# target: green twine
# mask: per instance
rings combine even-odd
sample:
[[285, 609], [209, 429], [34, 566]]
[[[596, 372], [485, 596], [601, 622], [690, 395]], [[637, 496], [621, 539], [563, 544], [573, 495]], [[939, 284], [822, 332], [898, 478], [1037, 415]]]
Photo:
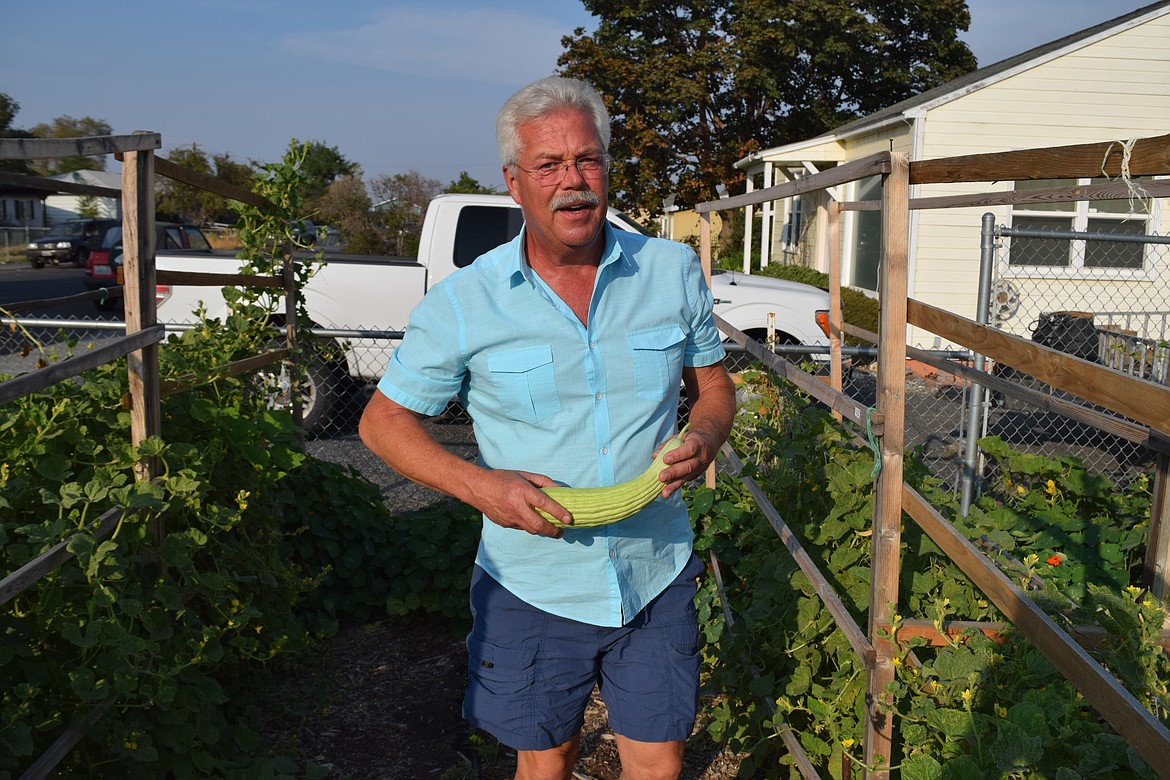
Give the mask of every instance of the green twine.
[[872, 417], [876, 409], [873, 407], [868, 407], [866, 411], [866, 430], [868, 443], [873, 452], [875, 461], [870, 477], [871, 481], [875, 480], [881, 469], [881, 456], [879, 447], [875, 439], [872, 426]]

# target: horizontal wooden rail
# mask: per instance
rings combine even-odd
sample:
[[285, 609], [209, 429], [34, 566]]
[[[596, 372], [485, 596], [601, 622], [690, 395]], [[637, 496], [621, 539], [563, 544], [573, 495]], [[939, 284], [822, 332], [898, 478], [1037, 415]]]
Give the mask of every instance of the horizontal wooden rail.
[[60, 181], [28, 175], [0, 172], [0, 186], [24, 189], [47, 193], [65, 193], [85, 196], [89, 195], [101, 197], [121, 198], [121, 190], [102, 186]]
[[[1170, 454], [1170, 436], [1148, 427], [1045, 392], [1024, 386], [963, 364], [934, 355], [929, 351], [907, 346], [907, 356], [943, 371], [977, 383], [993, 391], [1029, 404], [1043, 411], [1052, 411], [1074, 421], [1159, 452]], [[844, 325], [842, 331], [853, 337], [876, 343], [878, 334], [855, 326]]]
[[[997, 643], [1005, 642], [1006, 623], [991, 621], [972, 621], [948, 620], [936, 625], [933, 621], [916, 619], [905, 619], [900, 624], [896, 633], [899, 641], [903, 641], [916, 637], [925, 639], [933, 646], [943, 646], [951, 644], [960, 639], [969, 632], [981, 633]], [[1079, 625], [1068, 628], [1069, 636], [1090, 651], [1117, 639], [1116, 635], [1112, 635], [1100, 626], [1089, 626]], [[1170, 653], [1170, 630], [1162, 630], [1159, 642], [1165, 652]]]
[[933, 306], [911, 299], [907, 299], [907, 318], [908, 322], [1030, 375], [1055, 388], [1072, 393], [1089, 402], [1114, 409], [1120, 414], [1166, 434], [1170, 434], [1170, 389], [1128, 375], [974, 322]]
[[[286, 347], [270, 351], [232, 362], [216, 369], [217, 373], [215, 379], [239, 375], [287, 358], [290, 354], [290, 350]], [[186, 374], [174, 380], [161, 381], [159, 391], [160, 397], [166, 397], [209, 383], [205, 381], [199, 381], [196, 374]], [[122, 403], [123, 407], [129, 407], [130, 399], [128, 394], [123, 396]]]
[[283, 288], [283, 282], [280, 277], [259, 275], [177, 271], [160, 270], [156, 270], [156, 283], [161, 284], [196, 286], [240, 286], [270, 288]]
[[226, 198], [254, 206], [268, 213], [279, 213], [279, 207], [263, 197], [257, 194], [212, 176], [191, 170], [163, 158], [155, 156], [155, 170], [157, 174], [208, 191]]
[[719, 315], [715, 315], [716, 324], [720, 330], [762, 362], [773, 372], [787, 380], [802, 390], [846, 417], [853, 423], [868, 427], [874, 436], [880, 436], [884, 430], [884, 416], [859, 403], [854, 399], [832, 388], [824, 382], [808, 374], [793, 364], [772, 352], [731, 325]]
[[0, 405], [47, 388], [59, 382], [79, 375], [84, 372], [165, 339], [165, 326], [155, 325], [132, 334], [117, 338], [109, 343], [85, 353], [73, 356], [33, 372], [0, 383]]
[[127, 135], [120, 135], [51, 139], [0, 138], [0, 159], [36, 159], [92, 156], [154, 150], [161, 148], [161, 135], [152, 131]]
[[1170, 731], [1063, 630], [1031, 599], [984, 556], [917, 492], [904, 484], [902, 493], [905, 511], [1017, 628], [1088, 701], [1114, 729], [1151, 767], [1170, 768]]
[[[1143, 181], [1135, 182], [1133, 191], [1126, 183], [1115, 182], [1105, 184], [979, 194], [910, 198], [908, 207], [913, 210], [973, 207], [992, 207], [1010, 205], [1043, 204], [1078, 201], [1127, 200], [1134, 196], [1154, 198], [1170, 197], [1170, 180]], [[838, 204], [841, 211], [881, 211], [881, 201], [849, 201]]]
[[1132, 177], [1170, 174], [1170, 134], [1131, 142], [1127, 140], [967, 155], [910, 162], [910, 185], [919, 184], [1050, 179], [1120, 177], [1123, 172]]
[[699, 214], [738, 208], [824, 189], [876, 175], [888, 173], [890, 169], [889, 152], [881, 152], [839, 165], [821, 172], [753, 192], [700, 203], [693, 208]]
[[[860, 660], [868, 667], [872, 667], [875, 656], [874, 648], [855, 621], [834, 589], [805, 550], [758, 484], [750, 477], [744, 475], [741, 479], [756, 503], [802, 571], [808, 579]], [[736, 475], [743, 470], [743, 463], [731, 447], [725, 443], [721, 450]]]
[[[73, 538], [81, 534], [74, 534], [69, 538], [57, 544], [0, 581], [0, 605], [6, 603], [55, 569], [66, 560], [74, 555], [67, 548]], [[99, 517], [97, 527], [92, 534], [98, 539], [104, 538], [115, 528], [122, 518], [124, 510], [119, 507], [107, 511]]]

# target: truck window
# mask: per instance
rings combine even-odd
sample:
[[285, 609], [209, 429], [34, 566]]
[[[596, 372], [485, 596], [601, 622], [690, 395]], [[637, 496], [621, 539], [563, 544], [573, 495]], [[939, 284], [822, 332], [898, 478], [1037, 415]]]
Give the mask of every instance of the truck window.
[[523, 216], [520, 207], [478, 206], [465, 206], [459, 213], [454, 244], [454, 263], [456, 267], [465, 267], [482, 254], [509, 241], [518, 235], [523, 224]]

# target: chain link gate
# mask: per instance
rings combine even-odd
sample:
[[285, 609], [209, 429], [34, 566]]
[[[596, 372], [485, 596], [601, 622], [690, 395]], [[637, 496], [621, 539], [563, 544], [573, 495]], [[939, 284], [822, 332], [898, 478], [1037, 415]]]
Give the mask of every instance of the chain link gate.
[[[1170, 237], [1053, 230], [996, 226], [993, 219], [984, 223], [984, 240], [993, 246], [986, 323], [1006, 333], [1158, 384], [1170, 384], [1170, 288], [1158, 275], [1170, 260]], [[1018, 451], [1056, 458], [1071, 456], [1093, 471], [1122, 484], [1150, 465], [1154, 454], [1146, 447], [1016, 397], [975, 387], [963, 396], [965, 423], [958, 423], [956, 440], [949, 451], [959, 462], [959, 485], [965, 472], [973, 476], [975, 490], [987, 478], [973, 442], [983, 436], [996, 436]], [[987, 368], [998, 377], [1060, 400], [1092, 407], [1073, 395], [1052, 390], [1046, 384], [1010, 367], [992, 365]], [[960, 442], [967, 444], [967, 457], [959, 458]]]

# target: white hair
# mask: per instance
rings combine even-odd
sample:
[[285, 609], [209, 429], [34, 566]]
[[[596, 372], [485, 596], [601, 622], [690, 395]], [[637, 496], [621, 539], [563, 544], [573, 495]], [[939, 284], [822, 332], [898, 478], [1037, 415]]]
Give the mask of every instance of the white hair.
[[608, 149], [610, 138], [609, 116], [602, 99], [595, 89], [586, 82], [570, 78], [552, 76], [534, 82], [519, 90], [508, 99], [501, 108], [496, 118], [496, 138], [502, 165], [511, 166], [516, 165], [519, 152], [519, 127], [527, 122], [544, 117], [565, 109], [579, 110], [591, 118], [604, 149]]

